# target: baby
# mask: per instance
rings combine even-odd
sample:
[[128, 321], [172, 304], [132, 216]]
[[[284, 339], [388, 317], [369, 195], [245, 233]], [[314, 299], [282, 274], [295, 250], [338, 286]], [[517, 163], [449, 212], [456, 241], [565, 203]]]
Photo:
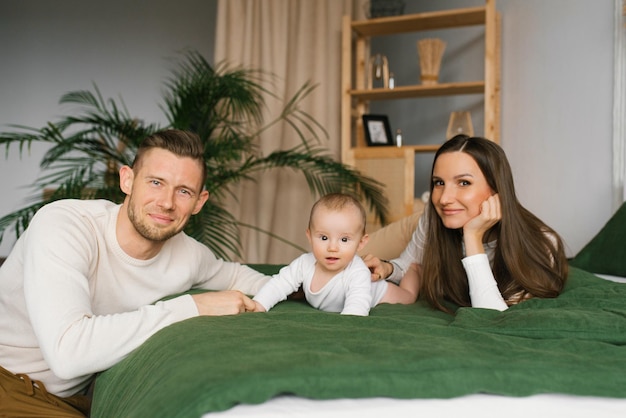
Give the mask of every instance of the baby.
[[280, 270], [257, 294], [253, 299], [256, 305], [255, 312], [265, 312], [294, 292], [302, 285], [305, 296], [309, 304], [320, 310], [352, 315], [367, 316], [371, 308], [381, 303], [396, 303], [407, 304], [414, 303], [417, 298], [418, 288], [417, 275], [407, 275], [407, 280], [403, 279], [399, 286], [387, 281], [371, 282], [371, 272], [357, 253], [368, 241], [368, 236], [365, 232], [366, 216], [365, 210], [359, 201], [350, 195], [335, 193], [324, 196], [313, 205], [306, 234], [313, 252], [302, 255]]

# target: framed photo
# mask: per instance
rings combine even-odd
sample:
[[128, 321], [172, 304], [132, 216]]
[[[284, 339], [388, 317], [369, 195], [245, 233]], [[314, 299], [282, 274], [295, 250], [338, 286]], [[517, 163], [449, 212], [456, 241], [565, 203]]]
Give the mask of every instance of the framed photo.
[[363, 114], [362, 116], [366, 140], [369, 146], [388, 146], [395, 145], [391, 133], [388, 117], [384, 115]]

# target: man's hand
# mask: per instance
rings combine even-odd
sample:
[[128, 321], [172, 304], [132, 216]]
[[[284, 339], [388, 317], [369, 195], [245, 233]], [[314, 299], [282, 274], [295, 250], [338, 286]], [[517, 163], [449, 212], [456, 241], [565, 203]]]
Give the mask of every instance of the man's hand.
[[253, 301], [255, 305], [254, 313], [255, 312], [266, 312], [266, 311], [265, 307], [258, 302], [257, 301]]
[[200, 315], [216, 316], [227, 315], [232, 315], [255, 310], [255, 302], [241, 292], [236, 290], [228, 290], [217, 292], [208, 292], [192, 295]]

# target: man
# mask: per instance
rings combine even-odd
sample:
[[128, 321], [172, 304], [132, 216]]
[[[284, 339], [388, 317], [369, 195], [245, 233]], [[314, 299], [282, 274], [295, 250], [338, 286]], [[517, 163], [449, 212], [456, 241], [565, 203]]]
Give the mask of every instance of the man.
[[[153, 334], [170, 324], [200, 315], [229, 315], [254, 310], [255, 303], [246, 296], [255, 294], [269, 278], [241, 264], [220, 260], [205, 246], [182, 232], [190, 217], [199, 212], [208, 198], [208, 192], [203, 189], [206, 173], [202, 142], [196, 134], [169, 129], [146, 138], [139, 148], [132, 167], [124, 166], [119, 170], [121, 190], [127, 195], [121, 206], [105, 200], [63, 200], [46, 205], [33, 218], [27, 230], [21, 235], [0, 271], [0, 416], [41, 416], [72, 417], [88, 415], [89, 400], [84, 394], [95, 374], [116, 364]], [[163, 302], [153, 303], [166, 296], [187, 291], [192, 287], [219, 291], [177, 297]]]

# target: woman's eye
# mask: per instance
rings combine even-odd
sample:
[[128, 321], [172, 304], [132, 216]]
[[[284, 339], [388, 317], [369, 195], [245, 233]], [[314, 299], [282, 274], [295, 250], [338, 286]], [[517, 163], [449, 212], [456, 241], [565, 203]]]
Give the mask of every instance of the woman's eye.
[[462, 180], [458, 183], [462, 186], [467, 186], [471, 184], [472, 183], [467, 180]]
[[444, 184], [442, 180], [433, 180], [433, 182], [432, 182], [434, 186], [443, 186], [443, 184]]

